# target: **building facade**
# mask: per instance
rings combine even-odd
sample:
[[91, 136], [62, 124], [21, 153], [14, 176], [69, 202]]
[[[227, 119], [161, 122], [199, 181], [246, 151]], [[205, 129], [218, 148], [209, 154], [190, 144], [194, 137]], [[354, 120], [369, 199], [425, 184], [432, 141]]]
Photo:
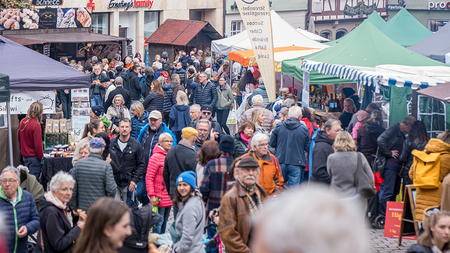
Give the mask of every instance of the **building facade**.
[[308, 21], [314, 26], [316, 34], [331, 40], [337, 39], [345, 35], [356, 27], [375, 10], [379, 13], [382, 18], [386, 18], [388, 14], [386, 8], [386, 4], [388, 0], [313, 0], [309, 0], [310, 8]]
[[[287, 0], [279, 1], [271, 0], [271, 10], [273, 10], [292, 26], [295, 28], [299, 28], [306, 29], [306, 16], [308, 12], [308, 0]], [[245, 30], [245, 28], [238, 10], [235, 0], [226, 0], [225, 28], [225, 33], [224, 37], [232, 36], [240, 32]]]
[[167, 19], [197, 20], [204, 21], [208, 21], [219, 33], [223, 34], [224, 28], [223, 0], [216, 0], [212, 1], [202, 0], [63, 0], [62, 8], [92, 7], [93, 8], [91, 29], [92, 27], [93, 32], [124, 37], [131, 38], [132, 40], [133, 53], [138, 52], [145, 56], [146, 49], [144, 43], [149, 36]]
[[450, 22], [450, 1], [439, 1], [407, 0], [388, 0], [388, 5], [387, 7], [389, 16], [388, 17], [389, 19], [396, 15], [399, 10], [403, 7], [423, 25], [430, 30], [434, 32], [438, 30], [441, 27]]

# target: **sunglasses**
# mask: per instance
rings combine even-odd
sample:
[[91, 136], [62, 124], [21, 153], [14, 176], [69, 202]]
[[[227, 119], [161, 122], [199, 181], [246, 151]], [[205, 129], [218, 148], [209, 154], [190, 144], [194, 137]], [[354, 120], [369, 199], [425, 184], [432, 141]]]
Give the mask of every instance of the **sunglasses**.
[[213, 113], [209, 112], [202, 112], [202, 114], [207, 115], [211, 115]]

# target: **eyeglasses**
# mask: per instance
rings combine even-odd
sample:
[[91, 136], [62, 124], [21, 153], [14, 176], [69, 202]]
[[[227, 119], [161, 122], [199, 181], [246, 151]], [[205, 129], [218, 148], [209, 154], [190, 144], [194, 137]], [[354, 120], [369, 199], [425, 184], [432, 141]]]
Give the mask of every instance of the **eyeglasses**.
[[270, 145], [267, 143], [263, 144], [259, 144], [258, 147], [265, 147]]
[[173, 140], [165, 140], [161, 142], [168, 143], [173, 143]]
[[207, 115], [213, 114], [210, 112], [202, 112], [202, 114]]
[[343, 131], [343, 129], [331, 129], [332, 131], [337, 132]]
[[7, 183], [13, 184], [14, 183], [18, 182], [18, 180], [12, 179], [2, 179], [1, 182], [2, 183], [6, 184]]

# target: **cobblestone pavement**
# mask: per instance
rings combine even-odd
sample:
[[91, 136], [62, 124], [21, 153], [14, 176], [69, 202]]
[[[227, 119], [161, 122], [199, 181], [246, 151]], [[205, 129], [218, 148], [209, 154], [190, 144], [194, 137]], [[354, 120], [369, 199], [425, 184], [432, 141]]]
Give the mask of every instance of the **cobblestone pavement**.
[[396, 238], [387, 238], [383, 237], [384, 230], [382, 229], [370, 229], [368, 232], [370, 244], [370, 249], [372, 253], [389, 253], [406, 252], [406, 251], [411, 245], [416, 243], [416, 241], [414, 240], [407, 240], [403, 239], [402, 241], [402, 245], [398, 247], [398, 239]]

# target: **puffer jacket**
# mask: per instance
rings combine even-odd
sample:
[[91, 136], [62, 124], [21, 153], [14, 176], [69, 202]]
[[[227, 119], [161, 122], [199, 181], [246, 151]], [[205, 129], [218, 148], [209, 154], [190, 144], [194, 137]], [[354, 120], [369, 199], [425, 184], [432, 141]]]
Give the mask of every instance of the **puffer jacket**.
[[[249, 203], [247, 195], [240, 183], [236, 182], [234, 186], [226, 193], [222, 199], [220, 209], [220, 217], [218, 227], [219, 228], [218, 233], [229, 253], [250, 253], [250, 249], [248, 245], [250, 233], [252, 229], [252, 224], [251, 213], [249, 209]], [[261, 194], [261, 199], [263, 202], [267, 198], [267, 194], [262, 186], [255, 184]]]
[[169, 111], [170, 111], [173, 105], [176, 104], [174, 97], [173, 91], [171, 88], [171, 87], [170, 83], [165, 83], [167, 84], [162, 85], [162, 87], [164, 91], [164, 95], [163, 110], [164, 112]]
[[182, 129], [189, 126], [191, 122], [190, 113], [189, 115], [190, 107], [191, 106], [185, 105], [181, 105], [175, 104], [172, 108], [169, 115], [169, 125], [171, 126], [171, 130], [175, 133], [180, 133]]
[[234, 100], [233, 92], [232, 91], [229, 85], [225, 85], [225, 87], [222, 91], [219, 85], [216, 89], [217, 90], [217, 94], [218, 98], [216, 104], [216, 108], [220, 110], [222, 110], [229, 109]]
[[274, 117], [273, 113], [269, 110], [265, 109], [263, 106], [259, 105], [253, 105], [250, 109], [246, 110], [242, 115], [240, 120], [240, 124], [247, 120], [251, 120], [251, 116], [253, 111], [257, 109], [263, 110], [265, 118], [263, 124], [262, 122], [262, 126], [267, 132], [271, 132], [274, 127]]
[[240, 134], [241, 133], [236, 133], [234, 137], [235, 151], [233, 157], [235, 159], [243, 155], [248, 148], [249, 148], [245, 143]]
[[334, 153], [333, 145], [333, 141], [327, 136], [325, 131], [319, 131], [315, 139], [315, 145], [313, 150], [312, 161], [312, 168], [311, 181], [320, 182], [330, 185], [331, 181], [331, 177], [328, 173], [327, 166], [327, 160], [329, 155]]
[[159, 112], [163, 113], [163, 110], [164, 98], [161, 98], [157, 92], [153, 92], [153, 93], [148, 94], [143, 103], [143, 105], [147, 112], [149, 112], [149, 113], [154, 110], [161, 111]]
[[176, 137], [173, 133], [167, 126], [163, 121], [160, 126], [156, 131], [155, 135], [151, 139], [147, 138], [149, 137], [149, 124], [147, 124], [143, 127], [142, 128], [137, 139], [138, 142], [140, 143], [143, 150], [144, 162], [145, 166], [146, 164], [147, 166], [149, 157], [151, 156], [154, 148], [158, 142], [159, 141], [159, 137], [161, 133], [168, 133], [172, 136], [173, 142], [173, 147], [177, 145]]
[[[260, 169], [261, 173], [257, 183], [262, 186], [265, 190], [268, 195], [271, 195], [275, 190], [278, 185], [278, 194], [282, 191], [284, 181], [280, 165], [276, 157], [268, 151], [263, 161], [260, 163], [258, 159], [256, 159], [260, 165]], [[241, 157], [254, 157], [254, 152], [251, 148], [250, 151]], [[274, 183], [276, 179], [277, 184]]]
[[158, 205], [159, 209], [160, 208], [172, 207], [172, 202], [167, 191], [163, 176], [164, 163], [167, 152], [157, 143], [153, 151], [153, 154], [150, 158], [148, 164], [147, 171], [145, 179], [146, 181], [146, 185], [147, 193], [149, 197], [156, 197], [160, 198]]
[[137, 139], [139, 135], [140, 131], [145, 125], [149, 123], [149, 121], [148, 116], [149, 118], [149, 113], [146, 111], [144, 111], [143, 117], [139, 118], [137, 116], [133, 116], [131, 119], [132, 126], [131, 133], [130, 133], [133, 138]]
[[[426, 189], [416, 188], [416, 194], [415, 217], [416, 221], [422, 222], [423, 214], [425, 209], [431, 206], [438, 206], [441, 202], [441, 186], [436, 189]], [[439, 181], [443, 182], [442, 181], [446, 175], [448, 175], [450, 172], [450, 145], [438, 139], [432, 138], [425, 147], [425, 151], [433, 153], [441, 153], [440, 158], [440, 172]], [[415, 172], [415, 167], [411, 166], [409, 173], [410, 178], [412, 179]], [[444, 152], [449, 152], [449, 153], [442, 153]]]
[[33, 195], [19, 187], [16, 205], [14, 207], [10, 202], [10, 201], [3, 193], [0, 185], [0, 212], [4, 219], [4, 223], [3, 232], [8, 232], [3, 234], [9, 248], [8, 252], [13, 253], [27, 253], [27, 241], [28, 237], [19, 238], [16, 231], [25, 224], [28, 230], [28, 235], [31, 235], [39, 229], [39, 215], [37, 211]]
[[115, 152], [118, 158], [120, 163], [121, 171], [119, 174], [114, 176], [118, 187], [125, 187], [129, 185], [131, 181], [135, 182], [137, 184], [146, 171], [146, 165], [144, 161], [144, 157], [143, 152], [141, 146], [139, 142], [133, 138], [129, 138], [126, 146], [122, 152], [118, 144], [118, 137], [114, 137], [110, 142], [111, 152]]
[[[270, 103], [264, 84], [260, 84], [257, 89], [254, 90], [252, 94], [252, 98], [257, 95], [261, 95], [263, 98], [264, 103], [264, 107], [267, 107]], [[251, 104], [251, 99], [250, 101], [250, 106]]]
[[201, 84], [197, 85], [195, 89], [195, 91], [193, 101], [194, 104], [199, 104], [200, 106], [207, 105], [214, 107], [217, 101], [217, 91], [215, 85], [208, 81], [205, 85]]

